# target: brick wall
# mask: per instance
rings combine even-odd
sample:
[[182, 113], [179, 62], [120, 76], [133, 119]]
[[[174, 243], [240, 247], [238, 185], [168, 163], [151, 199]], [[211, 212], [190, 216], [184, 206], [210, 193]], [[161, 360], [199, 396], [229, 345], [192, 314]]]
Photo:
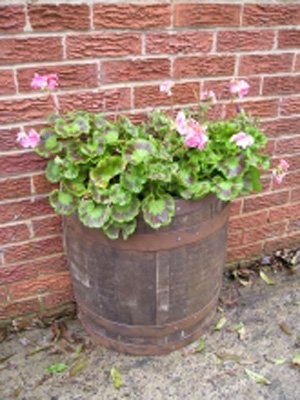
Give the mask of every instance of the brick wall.
[[35, 125], [41, 126], [52, 107], [47, 96], [33, 91], [29, 86], [33, 73], [59, 73], [61, 86], [55, 95], [56, 103], [64, 110], [81, 107], [91, 110], [103, 110], [108, 113], [125, 112], [138, 120], [153, 106], [169, 107], [169, 99], [159, 92], [159, 84], [167, 78], [174, 79], [176, 103], [180, 105], [193, 104], [195, 94], [207, 89], [213, 89], [226, 98], [225, 86], [233, 76], [245, 76], [251, 85], [251, 92], [245, 103], [259, 118], [269, 137], [268, 151], [275, 163], [283, 156], [292, 167], [282, 186], [276, 185], [268, 174], [263, 177], [264, 193], [237, 200], [232, 203], [228, 256], [229, 261], [250, 259], [284, 246], [292, 246], [300, 241], [300, 8], [299, 2], [255, 2], [233, 1], [228, 4], [198, 1], [152, 1], [131, 3], [79, 1], [52, 2], [28, 2], [14, 0], [1, 3], [0, 10], [0, 247], [0, 320], [6, 320], [13, 316], [38, 312], [44, 313], [69, 302], [73, 297], [61, 240], [61, 221], [48, 205], [47, 196], [51, 188], [43, 174], [45, 163], [31, 151], [18, 148], [15, 141], [17, 132]]

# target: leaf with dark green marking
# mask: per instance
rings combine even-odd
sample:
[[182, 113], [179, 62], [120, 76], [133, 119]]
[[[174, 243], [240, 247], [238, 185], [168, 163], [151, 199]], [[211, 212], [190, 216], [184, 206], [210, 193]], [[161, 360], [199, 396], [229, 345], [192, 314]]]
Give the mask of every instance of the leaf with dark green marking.
[[107, 187], [110, 180], [114, 177], [119, 174], [124, 170], [126, 166], [126, 162], [124, 160], [121, 156], [111, 156], [111, 157], [103, 159], [99, 162], [95, 168], [91, 169], [90, 174], [90, 178], [93, 183], [96, 187], [103, 188]]
[[62, 177], [61, 170], [60, 166], [54, 161], [56, 160], [49, 160], [46, 169], [46, 177], [50, 182], [55, 183], [59, 182], [60, 181]]
[[87, 200], [81, 200], [79, 204], [78, 210], [78, 214], [81, 221], [84, 225], [93, 228], [102, 228], [108, 221], [110, 217], [111, 210], [110, 210], [109, 206], [105, 205], [96, 204], [93, 200], [89, 199]]
[[111, 216], [113, 220], [119, 223], [122, 223], [130, 221], [136, 217], [138, 215], [140, 207], [140, 203], [138, 199], [134, 196], [130, 202], [130, 203], [126, 204], [122, 206], [118, 204], [113, 205], [112, 207]]
[[168, 194], [164, 194], [160, 196], [155, 197], [151, 194], [144, 198], [142, 204], [142, 208], [144, 219], [152, 228], [157, 229], [170, 223], [175, 212], [175, 202], [172, 196]]
[[155, 148], [153, 144], [149, 141], [142, 139], [135, 139], [137, 140], [130, 141], [125, 151], [125, 155], [126, 159], [134, 164], [138, 164], [147, 161], [155, 152]]
[[113, 204], [117, 204], [121, 206], [123, 206], [127, 204], [131, 201], [132, 198], [131, 193], [126, 190], [125, 189], [122, 185], [118, 184], [113, 184], [110, 188], [109, 192], [109, 196], [112, 203]]
[[69, 215], [73, 213], [76, 209], [77, 205], [77, 200], [70, 194], [56, 189], [50, 193], [49, 200], [51, 205], [55, 210], [58, 214], [65, 215]]

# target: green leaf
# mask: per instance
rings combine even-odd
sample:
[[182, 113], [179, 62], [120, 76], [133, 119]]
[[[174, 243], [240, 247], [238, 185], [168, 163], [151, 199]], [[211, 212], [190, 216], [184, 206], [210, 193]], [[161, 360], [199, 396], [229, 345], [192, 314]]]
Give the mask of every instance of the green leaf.
[[259, 274], [260, 276], [263, 281], [269, 285], [276, 285], [276, 282], [270, 278], [269, 278], [267, 274], [261, 270], [260, 269]]
[[142, 168], [137, 167], [133, 167], [128, 171], [124, 172], [121, 176], [120, 181], [121, 185], [131, 192], [136, 193], [140, 193], [143, 189], [144, 184], [146, 181], [146, 177], [144, 176], [144, 172]]
[[120, 234], [120, 230], [121, 230], [119, 225], [117, 224], [107, 224], [102, 228], [107, 237], [112, 240], [116, 240], [118, 239]]
[[214, 330], [218, 331], [222, 330], [225, 325], [227, 321], [227, 317], [226, 319], [225, 315], [222, 315], [221, 317], [216, 324]]
[[151, 180], [156, 180], [164, 182], [171, 182], [173, 173], [175, 169], [176, 168], [172, 168], [172, 165], [167, 165], [163, 164], [160, 162], [156, 163], [153, 163], [149, 165], [148, 170], [148, 178]]
[[287, 360], [283, 358], [267, 358], [267, 362], [268, 361], [276, 365], [281, 365], [285, 364]]
[[205, 349], [206, 345], [205, 341], [203, 339], [199, 339], [196, 345], [196, 352], [198, 352], [198, 353], [203, 351]]
[[108, 189], [103, 189], [96, 187], [91, 181], [89, 185], [89, 191], [90, 189], [93, 200], [97, 203], [104, 204], [110, 204], [111, 202]]
[[142, 208], [144, 219], [152, 228], [157, 229], [170, 223], [175, 212], [175, 202], [172, 196], [168, 194], [164, 194], [158, 197], [153, 197], [155, 195], [151, 194], [144, 198], [142, 204]]
[[51, 192], [49, 199], [51, 205], [55, 210], [58, 214], [65, 215], [69, 215], [73, 213], [76, 209], [77, 205], [77, 200], [70, 194], [56, 189]]
[[117, 204], [121, 206], [123, 206], [127, 204], [131, 201], [131, 193], [126, 190], [125, 190], [123, 186], [119, 184], [115, 184], [110, 187], [109, 194], [110, 199], [113, 204]]
[[250, 173], [253, 188], [255, 191], [260, 192], [262, 191], [262, 186], [260, 178], [261, 175], [259, 170], [257, 167], [251, 166], [249, 169], [249, 175]]
[[245, 371], [249, 378], [260, 384], [267, 385], [269, 385], [271, 382], [263, 376], [252, 371], [248, 369], [245, 369]]
[[87, 190], [83, 182], [75, 180], [70, 180], [72, 181], [64, 181], [63, 185], [63, 189], [67, 190], [68, 192], [77, 197], [81, 197], [87, 193]]
[[111, 215], [112, 219], [117, 222], [120, 223], [128, 222], [130, 221], [138, 215], [140, 207], [140, 203], [137, 197], [133, 197], [129, 204], [122, 205], [116, 204], [112, 206]]
[[121, 388], [122, 384], [122, 379], [121, 374], [117, 368], [113, 367], [110, 371], [110, 376], [113, 382], [115, 389], [119, 390]]
[[55, 183], [60, 182], [61, 178], [62, 178], [61, 169], [59, 165], [54, 161], [56, 160], [49, 160], [46, 169], [46, 177], [50, 182]]
[[211, 183], [208, 181], [199, 181], [201, 182], [196, 182], [186, 188], [181, 188], [180, 187], [179, 192], [182, 198], [187, 200], [190, 199], [199, 199], [203, 197], [210, 192], [211, 188]]
[[46, 367], [46, 372], [51, 373], [60, 373], [65, 371], [68, 367], [65, 363], [57, 363], [52, 365], [47, 368]]
[[134, 233], [136, 229], [137, 223], [136, 219], [135, 219], [131, 221], [124, 225], [124, 223], [121, 230], [122, 234], [124, 240], [127, 240], [129, 236], [130, 236]]
[[151, 155], [155, 153], [155, 147], [150, 141], [142, 139], [137, 139], [130, 142], [125, 150], [125, 155], [126, 159], [134, 164], [139, 164], [139, 163], [147, 161], [150, 157]]
[[105, 188], [107, 187], [110, 180], [115, 176], [121, 173], [126, 167], [126, 163], [122, 157], [118, 156], [111, 156], [100, 161], [95, 168], [91, 169], [90, 174], [90, 178], [96, 187]]
[[102, 228], [108, 221], [110, 217], [110, 210], [109, 206], [96, 204], [93, 200], [89, 199], [87, 200], [81, 200], [79, 204], [78, 210], [78, 214], [81, 221], [84, 225], [93, 228]]

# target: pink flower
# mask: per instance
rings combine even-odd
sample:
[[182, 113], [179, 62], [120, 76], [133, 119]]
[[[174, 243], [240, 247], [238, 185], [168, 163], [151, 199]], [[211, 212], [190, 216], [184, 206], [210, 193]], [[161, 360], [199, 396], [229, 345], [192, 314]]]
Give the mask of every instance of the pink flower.
[[165, 93], [169, 96], [173, 95], [171, 90], [174, 85], [171, 81], [164, 81], [160, 86], [160, 91]]
[[36, 73], [35, 73], [31, 83], [31, 87], [35, 89], [38, 89], [43, 90], [47, 88], [47, 76], [43, 76]]
[[242, 98], [248, 94], [250, 87], [248, 83], [244, 80], [232, 80], [229, 85], [229, 89], [231, 94], [236, 95], [238, 95], [239, 98]]
[[25, 148], [35, 148], [40, 141], [40, 137], [38, 133], [33, 129], [31, 129], [28, 134], [27, 134], [23, 132], [19, 132], [17, 136], [17, 142], [20, 143], [21, 146]]
[[239, 133], [234, 135], [230, 138], [230, 142], [235, 142], [237, 146], [241, 147], [241, 148], [245, 149], [250, 146], [254, 143], [254, 138], [250, 135], [244, 132], [240, 131]]
[[203, 101], [209, 101], [213, 104], [216, 104], [217, 102], [216, 95], [214, 91], [210, 90], [211, 91], [205, 91], [201, 96], [200, 100]]
[[56, 74], [42, 75], [35, 73], [31, 83], [32, 88], [42, 90], [46, 90], [46, 89], [50, 90], [54, 90], [58, 85], [58, 75]]
[[50, 74], [47, 76], [48, 88], [50, 90], [54, 90], [57, 86], [58, 88], [58, 75], [56, 74]]
[[208, 141], [208, 137], [207, 137], [205, 128], [201, 127], [195, 120], [191, 119], [189, 119], [187, 125], [187, 134], [185, 140], [185, 144], [189, 147], [193, 148], [197, 148], [202, 151], [205, 147]]
[[273, 176], [274, 176], [275, 180], [278, 184], [281, 184], [289, 168], [289, 164], [283, 159], [281, 159], [278, 165], [272, 172]]
[[175, 122], [175, 125], [178, 132], [182, 135], [186, 135], [187, 133], [187, 123], [185, 115], [181, 110], [180, 112], [178, 112]]

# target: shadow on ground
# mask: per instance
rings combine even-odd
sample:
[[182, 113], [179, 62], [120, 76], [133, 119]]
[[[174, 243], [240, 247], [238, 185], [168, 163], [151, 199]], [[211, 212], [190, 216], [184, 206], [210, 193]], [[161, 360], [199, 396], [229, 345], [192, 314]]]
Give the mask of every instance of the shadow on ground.
[[[12, 335], [0, 345], [0, 400], [18, 399], [27, 400], [116, 400], [122, 399], [139, 400], [225, 400], [230, 399], [245, 400], [295, 400], [300, 399], [300, 366], [295, 365], [295, 356], [300, 353], [300, 274], [291, 276], [281, 275], [276, 277], [277, 284], [271, 287], [262, 281], [258, 281], [250, 288], [239, 288], [225, 281], [223, 293], [223, 315], [220, 311], [216, 318], [216, 323], [223, 317], [223, 327], [218, 331], [213, 329], [203, 337], [205, 341], [205, 349], [195, 353], [196, 347], [192, 346], [163, 357], [138, 357], [122, 355], [91, 344], [77, 320], [67, 322], [57, 328], [28, 330]], [[110, 373], [113, 367], [120, 372], [123, 386], [117, 391]], [[246, 369], [265, 377], [269, 384], [258, 383], [262, 378], [247, 375]], [[51, 366], [55, 369], [66, 369], [62, 372], [45, 372]]]

